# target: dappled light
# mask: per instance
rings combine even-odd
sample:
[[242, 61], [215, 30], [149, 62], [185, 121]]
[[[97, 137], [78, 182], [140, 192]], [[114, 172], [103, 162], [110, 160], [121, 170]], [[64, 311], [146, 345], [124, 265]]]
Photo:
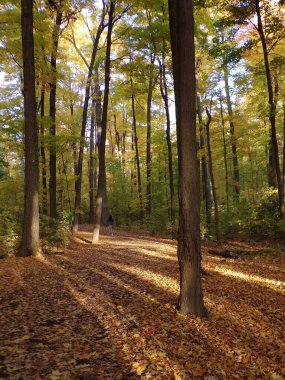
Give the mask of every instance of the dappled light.
[[[1, 376], [15, 378], [19, 372], [27, 379], [45, 378], [58, 379], [82, 378], [87, 379], [224, 379], [282, 379], [284, 372], [282, 365], [284, 349], [284, 273], [277, 270], [284, 265], [284, 256], [272, 257], [272, 273], [270, 268], [261, 275], [254, 256], [236, 260], [216, 258], [207, 254], [207, 249], [203, 247], [203, 266], [206, 272], [203, 278], [205, 302], [210, 313], [208, 319], [180, 315], [175, 309], [179, 288], [178, 266], [174, 241], [151, 238], [143, 239], [139, 235], [119, 233], [115, 236], [102, 235], [100, 245], [95, 247], [87, 243], [93, 233], [86, 231], [77, 235], [64, 254], [45, 256], [27, 259], [9, 259], [0, 262], [1, 287], [0, 291], [1, 305]], [[265, 264], [269, 258], [260, 256], [258, 261]]]

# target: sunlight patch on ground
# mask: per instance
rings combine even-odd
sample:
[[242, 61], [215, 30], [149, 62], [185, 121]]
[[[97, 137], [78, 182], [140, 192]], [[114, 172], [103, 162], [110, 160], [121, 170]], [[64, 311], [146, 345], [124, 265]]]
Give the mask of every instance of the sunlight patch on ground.
[[285, 294], [285, 283], [282, 281], [275, 280], [262, 277], [262, 276], [250, 274], [245, 273], [223, 267], [209, 267], [208, 269], [213, 272], [219, 273], [220, 274], [226, 276], [237, 278], [243, 280], [247, 282], [258, 284], [279, 292], [283, 294]]
[[129, 265], [119, 264], [112, 264], [112, 267], [130, 274], [136, 275], [138, 277], [144, 280], [148, 281], [152, 283], [158, 287], [166, 290], [172, 293], [178, 294], [179, 292], [179, 282], [171, 278], [152, 271], [146, 269], [142, 270], [134, 267], [130, 267]]

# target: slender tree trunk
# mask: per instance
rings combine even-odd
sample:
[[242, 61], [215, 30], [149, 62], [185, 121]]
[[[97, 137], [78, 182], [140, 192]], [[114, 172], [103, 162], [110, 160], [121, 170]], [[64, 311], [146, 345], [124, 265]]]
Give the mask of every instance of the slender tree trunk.
[[89, 222], [90, 224], [94, 224], [95, 220], [95, 201], [94, 203], [95, 197], [95, 166], [96, 164], [94, 155], [95, 153], [94, 145], [95, 125], [95, 117], [94, 112], [95, 114], [96, 99], [94, 98], [93, 97], [92, 102], [91, 118], [90, 133], [90, 138], [89, 159]]
[[143, 208], [142, 189], [141, 181], [140, 162], [138, 146], [137, 126], [136, 122], [135, 103], [135, 98], [133, 93], [132, 95], [132, 105], [133, 125], [134, 138], [135, 156], [137, 172], [137, 181], [139, 198], [140, 206], [140, 218], [142, 221], [143, 217]]
[[121, 148], [120, 144], [121, 140], [120, 134], [117, 127], [117, 119], [115, 114], [114, 117], [114, 124], [115, 134], [116, 144], [119, 156], [121, 152]]
[[50, 148], [49, 167], [50, 173], [49, 186], [50, 208], [50, 218], [56, 218], [57, 214], [57, 196], [56, 171], [57, 173], [56, 164], [56, 101], [57, 79], [57, 59], [60, 29], [63, 17], [63, 14], [61, 10], [61, 2], [57, 9], [56, 18], [52, 36], [52, 42], [51, 65], [51, 71], [52, 79], [50, 83], [50, 100], [49, 104], [50, 126], [49, 135], [50, 133]]
[[207, 117], [208, 115], [208, 120], [206, 124], [207, 141], [208, 153], [208, 160], [210, 176], [211, 181], [212, 189], [214, 204], [215, 226], [217, 243], [220, 245], [221, 243], [221, 236], [219, 219], [218, 202], [215, 185], [214, 172], [213, 173], [212, 156], [211, 146], [210, 135], [210, 126], [212, 119], [210, 112], [206, 107]]
[[83, 154], [84, 153], [85, 137], [87, 121], [88, 109], [89, 102], [90, 96], [91, 83], [94, 65], [99, 43], [100, 37], [104, 28], [105, 8], [103, 8], [100, 24], [99, 25], [94, 39], [92, 52], [88, 72], [87, 80], [85, 90], [85, 95], [84, 99], [82, 119], [81, 130], [81, 137], [79, 145], [78, 159], [75, 186], [75, 210], [73, 226], [73, 232], [78, 231], [80, 211], [82, 183]]
[[47, 177], [46, 166], [45, 143], [44, 144], [45, 136], [44, 126], [45, 108], [45, 89], [43, 85], [42, 87], [41, 96], [40, 107], [41, 113], [40, 128], [40, 149], [42, 168], [41, 166], [42, 178], [42, 189], [43, 187], [42, 208], [43, 214], [47, 215]]
[[257, 18], [258, 24], [258, 32], [261, 40], [263, 52], [267, 84], [268, 96], [268, 102], [270, 107], [269, 116], [270, 123], [271, 127], [271, 139], [273, 154], [275, 170], [276, 175], [278, 192], [279, 206], [280, 215], [281, 219], [285, 219], [285, 213], [284, 198], [280, 165], [279, 158], [277, 137], [276, 130], [276, 102], [274, 96], [272, 81], [272, 76], [270, 68], [269, 59], [269, 54], [267, 46], [266, 39], [263, 27], [261, 13], [260, 9], [259, 0], [254, 0]]
[[111, 0], [108, 15], [108, 28], [106, 46], [105, 71], [105, 87], [103, 104], [102, 119], [102, 129], [100, 145], [99, 154], [99, 170], [98, 185], [96, 201], [96, 219], [93, 233], [92, 244], [98, 243], [99, 239], [103, 200], [104, 187], [106, 184], [105, 151], [105, 147], [107, 126], [108, 104], [109, 96], [110, 74], [110, 67], [111, 63], [110, 59], [111, 49], [111, 39], [112, 35], [113, 23], [115, 8], [115, 3]]
[[285, 198], [284, 200], [285, 194], [285, 101], [283, 101], [283, 170], [282, 174], [283, 194], [283, 203], [285, 203]]
[[[146, 194], [147, 202], [146, 209], [149, 216], [151, 213], [151, 202], [152, 194], [151, 173], [152, 158], [151, 153], [151, 113], [152, 97], [154, 85], [154, 80], [151, 76], [149, 79], [148, 89], [147, 102], [147, 150], [146, 155], [147, 173], [147, 177]], [[151, 64], [155, 63], [154, 62], [154, 60], [152, 56], [151, 58]]]
[[229, 212], [229, 189], [228, 170], [227, 153], [227, 149], [225, 133], [225, 128], [224, 115], [223, 110], [222, 99], [220, 96], [220, 110], [222, 126], [223, 146], [223, 152], [225, 171], [225, 176], [226, 196], [226, 200], [227, 212]]
[[240, 180], [238, 160], [237, 151], [236, 139], [235, 132], [234, 117], [232, 108], [232, 104], [230, 96], [229, 84], [228, 73], [228, 69], [226, 64], [224, 61], [224, 77], [226, 96], [227, 106], [228, 110], [230, 127], [231, 143], [232, 152], [233, 168], [233, 184], [234, 198], [237, 202], [239, 201], [240, 189]]
[[199, 95], [197, 95], [197, 110], [199, 123], [200, 137], [200, 148], [202, 153], [201, 156], [202, 181], [203, 187], [203, 195], [205, 202], [206, 216], [206, 220], [208, 227], [211, 223], [211, 192], [208, 173], [208, 168], [206, 154], [206, 142], [204, 126], [202, 118], [202, 111], [201, 100]]
[[268, 186], [274, 188], [276, 188], [277, 187], [275, 170], [274, 157], [273, 147], [272, 143], [271, 134], [271, 130], [270, 133], [270, 138], [269, 142], [267, 146], [268, 164]]
[[207, 312], [203, 302], [201, 279], [201, 253], [200, 230], [200, 216], [199, 171], [197, 153], [196, 128], [196, 105], [195, 82], [195, 63], [194, 30], [193, 0], [169, 0], [170, 28], [174, 78], [175, 101], [176, 105], [177, 136], [179, 181], [179, 207], [180, 211], [178, 241], [178, 257], [180, 272], [180, 292], [178, 304], [178, 308], [182, 314], [194, 313], [199, 316], [205, 316]]
[[160, 90], [162, 98], [164, 102], [165, 111], [166, 117], [166, 137], [168, 156], [168, 166], [169, 178], [170, 200], [170, 216], [171, 224], [174, 225], [175, 223], [175, 193], [174, 189], [173, 168], [172, 152], [171, 133], [171, 128], [169, 108], [169, 102], [167, 82], [166, 77], [165, 58], [163, 52], [162, 62], [159, 62], [160, 66]]
[[24, 102], [24, 112], [25, 122], [24, 126], [25, 142], [25, 166], [24, 199], [24, 220], [22, 240], [18, 253], [21, 256], [26, 256], [35, 255], [40, 251], [39, 230], [39, 170], [38, 147], [38, 132], [36, 116], [35, 78], [34, 46], [33, 27], [33, 0], [22, 0], [21, 5], [22, 48], [23, 52]]

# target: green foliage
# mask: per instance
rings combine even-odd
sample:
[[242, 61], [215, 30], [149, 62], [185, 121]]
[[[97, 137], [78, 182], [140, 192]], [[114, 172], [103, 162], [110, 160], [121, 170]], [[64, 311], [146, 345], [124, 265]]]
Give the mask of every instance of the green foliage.
[[21, 233], [21, 225], [19, 221], [20, 219], [16, 217], [16, 215], [7, 210], [0, 210], [0, 221], [1, 219], [0, 228], [0, 258], [8, 257], [14, 254], [18, 247], [20, 239]]
[[285, 225], [285, 221], [280, 220], [279, 213], [278, 198], [277, 191], [272, 189], [268, 188], [258, 202], [254, 204], [247, 199], [243, 198], [240, 201], [239, 205], [231, 213], [227, 213], [226, 210], [221, 210], [221, 226], [223, 231], [223, 235], [227, 238], [234, 238], [238, 236], [245, 238], [255, 239], [272, 238], [284, 239]]
[[72, 215], [66, 212], [62, 212], [57, 219], [50, 218], [47, 216], [41, 216], [40, 227], [40, 233], [42, 244], [42, 248], [45, 253], [57, 253], [59, 250], [59, 248], [63, 248], [65, 250], [66, 245], [70, 242], [71, 229], [71, 225]]

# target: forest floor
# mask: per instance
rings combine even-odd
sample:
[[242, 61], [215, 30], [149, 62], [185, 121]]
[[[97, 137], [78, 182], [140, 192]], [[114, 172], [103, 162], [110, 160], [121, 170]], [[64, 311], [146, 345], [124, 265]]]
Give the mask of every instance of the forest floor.
[[203, 267], [207, 273], [203, 277], [204, 297], [209, 313], [208, 319], [180, 315], [175, 309], [179, 288], [175, 241], [120, 231], [109, 237], [105, 230], [98, 245], [91, 246], [91, 229], [85, 226], [72, 241], [65, 253], [34, 258], [9, 258], [0, 261], [0, 379], [42, 380], [87, 379], [91, 380], [144, 379], [164, 380], [195, 379], [285, 379], [285, 255], [278, 249], [274, 252], [272, 244], [230, 242], [235, 246], [254, 253], [235, 260], [208, 255], [208, 247], [203, 246]]

